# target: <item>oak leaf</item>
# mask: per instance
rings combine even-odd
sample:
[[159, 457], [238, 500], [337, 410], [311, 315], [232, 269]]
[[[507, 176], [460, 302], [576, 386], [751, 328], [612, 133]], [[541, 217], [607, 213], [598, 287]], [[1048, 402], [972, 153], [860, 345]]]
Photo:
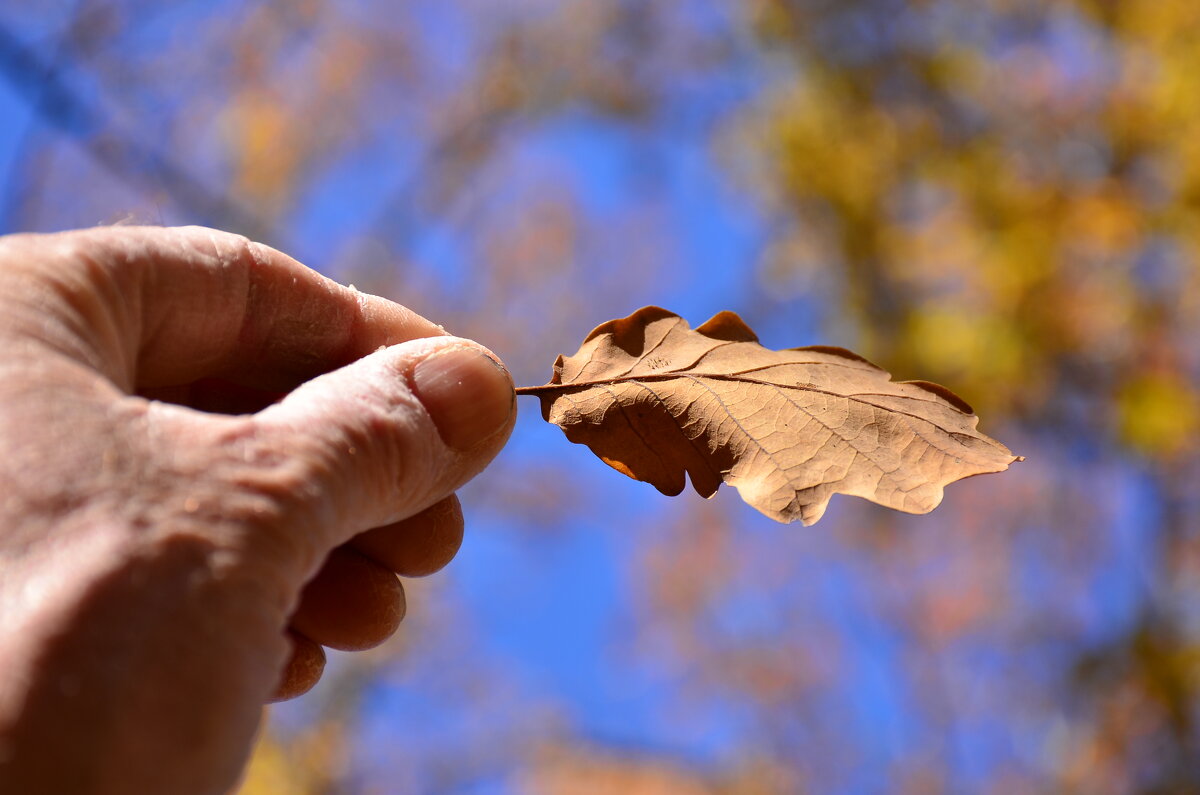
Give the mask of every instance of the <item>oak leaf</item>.
[[711, 497], [723, 481], [735, 487], [748, 504], [777, 521], [813, 524], [822, 516], [833, 493], [852, 494], [907, 513], [928, 513], [941, 502], [945, 485], [968, 476], [1002, 471], [1018, 459], [1004, 445], [976, 431], [977, 419], [969, 405], [947, 388], [923, 381], [892, 382], [888, 373], [848, 350], [826, 346], [773, 350], [761, 346], [754, 332], [733, 312], [721, 312], [694, 330], [678, 315], [653, 305], [594, 328], [573, 357], [558, 356], [550, 384], [517, 390], [540, 397], [544, 419], [561, 427], [570, 441], [585, 444], [608, 465], [673, 497], [684, 489], [686, 472], [699, 495]]

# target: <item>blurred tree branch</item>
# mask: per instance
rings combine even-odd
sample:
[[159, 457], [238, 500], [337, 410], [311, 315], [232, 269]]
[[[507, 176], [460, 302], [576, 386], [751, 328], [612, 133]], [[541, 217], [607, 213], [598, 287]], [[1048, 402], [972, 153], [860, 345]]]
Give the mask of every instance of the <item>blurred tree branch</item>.
[[[235, 231], [257, 239], [270, 239], [272, 235], [268, 225], [234, 200], [209, 187], [166, 154], [131, 131], [116, 129], [99, 106], [87, 100], [70, 85], [69, 75], [75, 68], [70, 52], [63, 48], [53, 63], [46, 63], [7, 26], [0, 25], [0, 73], [19, 95], [23, 96], [39, 118], [72, 140], [96, 162], [117, 178], [150, 193], [165, 192], [183, 212], [194, 217], [196, 223]], [[0, 218], [0, 224], [9, 225], [11, 218]]]

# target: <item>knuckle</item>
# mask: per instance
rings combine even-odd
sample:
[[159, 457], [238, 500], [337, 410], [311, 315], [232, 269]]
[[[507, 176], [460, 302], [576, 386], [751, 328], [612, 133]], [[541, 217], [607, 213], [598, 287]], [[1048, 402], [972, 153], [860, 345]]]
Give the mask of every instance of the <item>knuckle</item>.
[[[351, 421], [342, 426], [343, 448], [358, 461], [352, 470], [358, 479], [354, 490], [382, 509], [389, 510], [398, 503], [427, 502], [435, 495], [443, 479], [445, 469], [441, 446], [425, 411], [414, 395], [407, 390], [379, 389], [364, 394], [352, 407]], [[397, 518], [389, 515], [375, 517], [380, 523]]]
[[[329, 490], [323, 495], [334, 502], [338, 515], [365, 518], [377, 524], [393, 521], [415, 504], [435, 501], [446, 477], [447, 462], [427, 414], [415, 396], [408, 389], [397, 389], [395, 383], [373, 385], [372, 380], [391, 376], [364, 368], [353, 390], [334, 390], [329, 383], [307, 392], [304, 386], [295, 396], [295, 402], [281, 413], [288, 414], [288, 430], [281, 434], [291, 439], [311, 476]], [[311, 423], [310, 417], [321, 417], [319, 427]]]

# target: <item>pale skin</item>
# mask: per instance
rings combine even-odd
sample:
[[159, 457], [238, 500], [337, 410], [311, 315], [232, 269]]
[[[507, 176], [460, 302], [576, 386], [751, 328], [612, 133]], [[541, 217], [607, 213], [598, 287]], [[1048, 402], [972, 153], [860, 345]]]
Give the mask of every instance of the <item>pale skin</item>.
[[493, 355], [395, 303], [340, 286], [275, 250], [215, 230], [118, 227], [58, 234], [0, 237], [0, 702], [0, 793], [220, 793], [235, 785], [247, 760], [265, 701], [299, 695], [318, 681], [324, 658], [321, 646], [356, 650], [380, 643], [395, 631], [406, 607], [398, 574], [417, 577], [437, 570], [457, 552], [464, 526], [454, 491], [481, 470], [505, 444], [516, 414], [511, 379]]

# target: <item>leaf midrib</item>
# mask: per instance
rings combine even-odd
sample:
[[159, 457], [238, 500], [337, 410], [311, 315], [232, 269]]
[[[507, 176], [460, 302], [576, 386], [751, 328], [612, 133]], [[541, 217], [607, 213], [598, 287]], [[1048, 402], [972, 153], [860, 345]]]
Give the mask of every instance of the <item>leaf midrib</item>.
[[[643, 375], [626, 375], [613, 378], [536, 386], [516, 387], [517, 395], [537, 395], [548, 392], [610, 386], [616, 384], [644, 382], [660, 382], [675, 379], [708, 379], [803, 391], [849, 400], [885, 411], [913, 418], [950, 434], [962, 432], [945, 428], [926, 417], [899, 409], [881, 405], [862, 399], [861, 395], [872, 394], [884, 397], [892, 397], [917, 400], [918, 398], [901, 395], [888, 395], [884, 393], [859, 393], [849, 395], [811, 385], [801, 384], [789, 385], [745, 377], [741, 374], [699, 373], [676, 372], [672, 373], [655, 373]], [[963, 414], [963, 418], [975, 415]], [[937, 403], [933, 400], [924, 402]]]

